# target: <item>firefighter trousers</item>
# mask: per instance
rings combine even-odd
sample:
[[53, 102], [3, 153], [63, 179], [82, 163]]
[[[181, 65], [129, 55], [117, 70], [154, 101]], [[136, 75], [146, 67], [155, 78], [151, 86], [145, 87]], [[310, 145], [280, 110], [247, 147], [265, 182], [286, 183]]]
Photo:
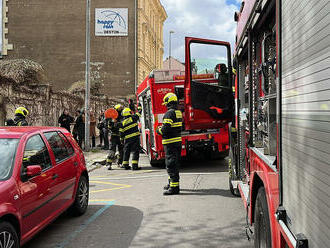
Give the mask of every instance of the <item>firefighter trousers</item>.
[[173, 143], [165, 145], [164, 144], [165, 156], [165, 163], [168, 174], [169, 175], [170, 183], [173, 184], [173, 187], [179, 186], [179, 182], [180, 178], [179, 174], [180, 164], [181, 151], [182, 147], [181, 142], [175, 142], [177, 143]]
[[120, 140], [120, 139], [119, 135], [112, 135], [110, 141], [111, 142], [110, 147], [107, 163], [112, 163], [112, 161], [115, 157], [116, 150], [118, 149], [119, 154], [119, 158], [118, 159], [117, 164], [122, 164], [123, 158], [123, 146]]
[[133, 168], [137, 167], [138, 165], [139, 156], [140, 146], [140, 136], [136, 136], [138, 137], [135, 137], [125, 140], [124, 145], [123, 160], [123, 164], [124, 166], [128, 166], [129, 164], [130, 153], [133, 153], [132, 160], [132, 164]]

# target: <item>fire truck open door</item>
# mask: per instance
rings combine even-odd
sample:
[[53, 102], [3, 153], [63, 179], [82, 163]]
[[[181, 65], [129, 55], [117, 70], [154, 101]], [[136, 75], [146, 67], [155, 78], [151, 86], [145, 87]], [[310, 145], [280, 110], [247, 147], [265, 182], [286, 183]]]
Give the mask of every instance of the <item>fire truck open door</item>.
[[185, 42], [185, 51], [186, 55], [185, 62], [185, 93], [184, 91], [185, 115], [184, 119], [186, 130], [199, 129], [210, 129], [223, 127], [227, 123], [231, 121], [233, 117], [234, 105], [234, 93], [232, 89], [233, 83], [233, 75], [231, 61], [231, 53], [230, 44], [227, 42], [202, 39], [186, 37]]

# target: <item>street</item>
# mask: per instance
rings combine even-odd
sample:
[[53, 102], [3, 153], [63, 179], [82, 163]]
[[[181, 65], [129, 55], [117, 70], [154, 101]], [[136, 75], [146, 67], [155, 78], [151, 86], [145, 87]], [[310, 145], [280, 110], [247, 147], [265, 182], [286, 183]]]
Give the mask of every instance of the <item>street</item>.
[[201, 160], [188, 161], [183, 163], [181, 172], [181, 195], [163, 197], [163, 187], [167, 181], [167, 175], [165, 170], [151, 167], [146, 156], [142, 155], [140, 159], [140, 165], [144, 168], [139, 171], [126, 171], [113, 164], [113, 170], [109, 171], [104, 167], [98, 168], [90, 173], [90, 203], [87, 213], [76, 219], [65, 213], [26, 244], [23, 248], [56, 247], [61, 248], [68, 247], [72, 248], [81, 247], [110, 247], [114, 248], [135, 247], [245, 247], [253, 246], [246, 238], [245, 231], [245, 211], [240, 198], [233, 197], [228, 188], [228, 176], [226, 160], [209, 161]]

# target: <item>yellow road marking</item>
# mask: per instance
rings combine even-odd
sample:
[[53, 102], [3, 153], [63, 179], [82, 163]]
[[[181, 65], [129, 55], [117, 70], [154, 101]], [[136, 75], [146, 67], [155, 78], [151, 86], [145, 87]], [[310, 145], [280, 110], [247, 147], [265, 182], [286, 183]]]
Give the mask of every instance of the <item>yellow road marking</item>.
[[119, 184], [109, 182], [97, 181], [90, 181], [90, 183], [96, 183], [108, 185], [121, 186], [119, 187], [111, 188], [98, 190], [90, 191], [91, 193], [95, 193], [109, 191], [121, 189], [133, 187], [131, 186], [133, 185]]
[[111, 174], [100, 176], [95, 176], [89, 177], [92, 179], [102, 178], [110, 176], [114, 176], [118, 177], [116, 176], [129, 175], [142, 174], [146, 173], [157, 172], [156, 170], [148, 170], [150, 171], [145, 171], [133, 172], [123, 173], [115, 174]]

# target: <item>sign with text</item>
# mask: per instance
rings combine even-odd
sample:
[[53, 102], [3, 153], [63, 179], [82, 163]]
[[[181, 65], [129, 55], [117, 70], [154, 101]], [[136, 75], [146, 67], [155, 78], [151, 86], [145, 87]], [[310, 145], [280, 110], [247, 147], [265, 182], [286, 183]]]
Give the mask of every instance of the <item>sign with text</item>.
[[126, 8], [96, 8], [95, 11], [95, 35], [98, 36], [128, 36], [128, 9]]

